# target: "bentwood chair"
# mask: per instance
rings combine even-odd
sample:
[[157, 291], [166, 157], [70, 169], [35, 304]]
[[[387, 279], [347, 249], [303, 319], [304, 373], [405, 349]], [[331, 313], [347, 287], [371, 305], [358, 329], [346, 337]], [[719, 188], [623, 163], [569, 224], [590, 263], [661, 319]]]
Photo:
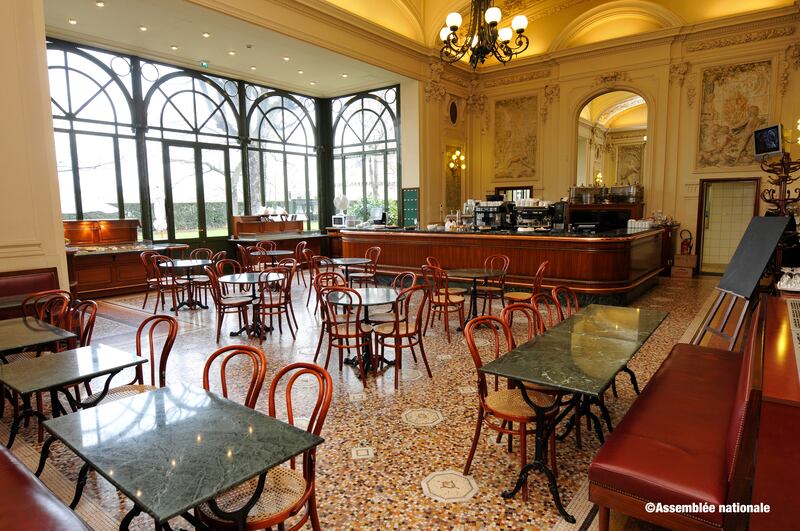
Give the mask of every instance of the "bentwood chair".
[[222, 260], [227, 258], [227, 251], [223, 250], [216, 253], [211, 257], [211, 261], [215, 263], [215, 264]]
[[454, 295], [450, 291], [448, 274], [440, 268], [426, 265], [422, 268], [430, 293], [430, 303], [428, 308], [423, 334], [423, 336], [438, 314], [444, 321], [444, 326], [448, 343], [452, 342], [451, 341], [449, 318], [451, 314], [457, 314], [460, 325], [463, 329], [464, 321], [464, 317], [465, 297], [461, 295]]
[[308, 290], [309, 292], [307, 302], [307, 306], [310, 299], [310, 295], [314, 288], [313, 282], [314, 278], [313, 273], [313, 267], [312, 262], [315, 255], [313, 250], [306, 247], [302, 252], [303, 256], [302, 263], [304, 267], [308, 272], [309, 277], [308, 284]]
[[242, 345], [230, 345], [221, 348], [212, 353], [206, 361], [203, 370], [203, 386], [205, 390], [211, 391], [211, 380], [210, 375], [217, 359], [222, 357], [219, 367], [219, 382], [220, 392], [224, 398], [229, 398], [229, 383], [228, 370], [236, 370], [239, 364], [231, 361], [238, 358], [244, 358], [244, 364], [249, 365], [250, 381], [242, 403], [247, 407], [254, 409], [265, 378], [267, 361], [263, 351], [254, 346]]
[[[287, 466], [274, 467], [267, 473], [263, 493], [249, 512], [246, 524], [246, 529], [284, 529], [284, 522], [305, 510], [298, 520], [293, 520], [291, 529], [299, 529], [309, 521], [313, 530], [321, 530], [316, 501], [316, 449], [312, 448], [302, 455], [302, 463], [299, 467], [294, 457]], [[333, 387], [332, 378], [328, 372], [316, 365], [308, 363], [293, 363], [278, 371], [270, 386], [269, 393], [269, 416], [285, 419], [289, 424], [294, 425], [297, 414], [292, 394], [295, 385], [301, 377], [312, 380], [316, 388], [316, 399], [311, 401], [313, 407], [307, 416], [310, 420], [307, 426], [296, 426], [318, 436], [322, 431], [332, 399]], [[222, 511], [233, 511], [239, 508], [244, 501], [251, 498], [258, 481], [257, 477], [224, 493], [214, 500]], [[232, 524], [218, 520], [207, 504], [202, 504], [198, 512], [203, 520], [214, 528], [229, 529]], [[310, 394], [305, 386], [302, 391], [304, 396]]]
[[[179, 302], [190, 288], [190, 284], [187, 280], [177, 277], [173, 265], [173, 261], [170, 257], [159, 255], [150, 257], [155, 272], [158, 284], [158, 292], [153, 314], [157, 312], [160, 298], [162, 311], [164, 310], [165, 302], [165, 294], [170, 293], [173, 304], [173, 310], [177, 316]], [[165, 267], [160, 266], [165, 263]]]
[[[224, 258], [218, 261], [213, 265], [218, 278], [230, 274], [243, 274], [243, 269], [240, 263], [233, 259]], [[222, 283], [220, 287], [222, 295], [227, 297], [229, 295], [228, 290], [228, 284]], [[251, 286], [240, 285], [240, 291], [242, 292], [249, 291]]]
[[307, 287], [308, 285], [306, 282], [305, 276], [303, 274], [303, 265], [305, 261], [304, 253], [307, 247], [307, 242], [304, 240], [297, 243], [294, 253], [294, 260], [296, 261], [298, 269], [297, 282], [299, 286], [302, 279], [303, 285]]
[[246, 247], [240, 244], [237, 244], [237, 252], [239, 260], [238, 260], [242, 267], [242, 271], [249, 272], [254, 271], [254, 267], [255, 257], [251, 257], [250, 253], [249, 251], [250, 247]]
[[400, 292], [396, 304], [397, 308], [394, 321], [374, 326], [374, 331], [376, 343], [376, 350], [380, 349], [379, 359], [382, 364], [386, 348], [393, 349], [395, 353], [395, 361], [394, 365], [395, 373], [395, 390], [399, 387], [400, 372], [402, 368], [402, 351], [407, 348], [411, 350], [413, 360], [417, 362], [415, 348], [418, 346], [429, 377], [433, 378], [425, 351], [422, 337], [423, 319], [430, 294], [426, 286], [419, 285], [410, 287]]
[[282, 258], [276, 265], [279, 267], [284, 267], [289, 269], [290, 279], [286, 286], [286, 297], [287, 299], [291, 317], [294, 323], [295, 329], [298, 330], [298, 324], [293, 306], [292, 293], [292, 282], [295, 277], [302, 273], [300, 270], [300, 263], [294, 258]]
[[[502, 353], [512, 350], [513, 338], [508, 325], [500, 318], [493, 316], [480, 316], [470, 321], [465, 328], [466, 341], [477, 373], [479, 407], [475, 431], [463, 474], [468, 475], [480, 440], [483, 424], [501, 434], [519, 437], [519, 455], [522, 468], [527, 464], [527, 436], [535, 433], [535, 426], [539, 419], [537, 413], [523, 398], [520, 389], [511, 388], [489, 391], [485, 374], [479, 370], [483, 365], [482, 355], [476, 341], [478, 331], [482, 329], [484, 338], [488, 337], [488, 352], [496, 359]], [[528, 396], [538, 406], [545, 408], [553, 407], [549, 415], [558, 414], [555, 397], [529, 389]], [[551, 467], [555, 469], [555, 429], [549, 437]], [[525, 502], [528, 498], [528, 486], [526, 481], [522, 488], [522, 497]]]
[[351, 283], [354, 287], [365, 287], [369, 285], [377, 287], [377, 271], [378, 261], [382, 251], [380, 247], [375, 246], [367, 249], [365, 253], [365, 259], [370, 260], [370, 263], [363, 266], [363, 270], [353, 272], [349, 275]]
[[[265, 270], [259, 275], [258, 284], [258, 299], [254, 302], [262, 324], [266, 325], [269, 320], [269, 327], [272, 328], [274, 318], [277, 318], [279, 332], [282, 333], [282, 323], [284, 314], [293, 340], [296, 336], [293, 327], [292, 316], [290, 312], [292, 269], [284, 266], [277, 266]], [[266, 326], [262, 326], [260, 338], [262, 343], [266, 335]], [[269, 280], [268, 276], [274, 273], [280, 275], [280, 280]]]
[[[325, 301], [327, 297], [327, 290], [332, 287], [347, 287], [346, 279], [341, 274], [334, 272], [326, 272], [314, 277], [315, 289], [319, 300]], [[327, 306], [324, 302], [320, 306], [321, 328], [317, 347], [315, 353], [314, 362], [317, 362], [323, 341], [330, 328], [330, 321], [327, 314]], [[329, 361], [329, 355], [326, 360], [325, 367], [327, 369]]]
[[[205, 306], [208, 302], [208, 293], [210, 290], [210, 281], [207, 275], [200, 274], [198, 275], [192, 275], [192, 282], [191, 289], [194, 290], [194, 294], [195, 300], [202, 301]], [[197, 248], [190, 252], [189, 258], [193, 260], [208, 260], [213, 261], [214, 256], [215, 256], [212, 250], [207, 248]]]
[[533, 295], [538, 293], [541, 291], [544, 274], [549, 263], [549, 261], [543, 261], [537, 270], [531, 288], [532, 288], [531, 292], [521, 291], [510, 291], [504, 293], [504, 304], [519, 303], [531, 303]]
[[[145, 384], [142, 365], [137, 366], [135, 378], [129, 383], [110, 389], [102, 401], [104, 403], [138, 395], [166, 386], [166, 372], [167, 362], [178, 333], [178, 322], [174, 317], [165, 315], [155, 315], [147, 318], [139, 325], [136, 335], [136, 354], [140, 357], [144, 357], [145, 341], [149, 360], [149, 384]], [[90, 401], [94, 397], [89, 397]]]
[[276, 250], [277, 248], [277, 244], [273, 241], [268, 240], [265, 240], [257, 242], [256, 247], [260, 248], [267, 251]]
[[217, 328], [216, 341], [219, 342], [220, 338], [222, 325], [225, 315], [230, 314], [237, 314], [240, 327], [249, 328], [248, 317], [248, 308], [252, 301], [252, 297], [248, 295], [230, 296], [223, 294], [221, 284], [215, 270], [208, 266], [203, 267], [210, 280], [212, 297], [216, 311], [217, 323]]
[[[411, 271], [406, 271], [398, 274], [392, 281], [391, 288], [398, 294], [408, 288], [415, 286], [417, 282], [418, 275]], [[371, 313], [368, 320], [372, 323], [391, 323], [395, 321], [396, 317], [397, 305], [392, 303], [391, 311], [385, 312]]]
[[[426, 263], [428, 266], [437, 267], [441, 269], [444, 269], [437, 257], [431, 256], [426, 257]], [[467, 293], [468, 289], [464, 287], [451, 286], [449, 289], [449, 293], [452, 295], [463, 295]]]
[[541, 292], [536, 294], [532, 297], [531, 304], [536, 307], [542, 318], [546, 330], [551, 328], [561, 321], [561, 311], [558, 303], [551, 293]]
[[580, 307], [576, 293], [573, 290], [566, 286], [557, 286], [552, 289], [552, 295], [558, 306], [559, 314], [562, 320], [566, 319], [574, 315], [580, 311]]
[[251, 266], [251, 271], [259, 272], [264, 270], [264, 268], [270, 263], [270, 258], [266, 256], [259, 256], [253, 253], [258, 253], [270, 250], [256, 245], [254, 246], [250, 246], [244, 247], [248, 255], [248, 260]]
[[[344, 351], [355, 352], [363, 384], [366, 388], [366, 374], [364, 368], [364, 355], [374, 356], [371, 338], [373, 330], [372, 326], [363, 322], [362, 317], [363, 306], [360, 294], [353, 289], [345, 286], [333, 286], [325, 290], [325, 297], [321, 304], [326, 305], [326, 316], [328, 320], [328, 345], [326, 357], [326, 367], [328, 364], [331, 353], [334, 348], [338, 351], [339, 363], [339, 371], [343, 369]], [[331, 302], [330, 298], [335, 295], [339, 295], [338, 303]], [[376, 363], [372, 366], [376, 368]]]
[[505, 276], [510, 264], [510, 260], [508, 256], [504, 255], [491, 255], [484, 260], [484, 270], [502, 270], [503, 275], [496, 279], [486, 279], [482, 285], [477, 286], [477, 291], [476, 296], [478, 300], [483, 300], [482, 314], [486, 314], [486, 307], [488, 301], [489, 310], [489, 314], [492, 314], [492, 303], [496, 300], [500, 301], [501, 307], [504, 305]]
[[143, 251], [140, 255], [140, 259], [144, 268], [146, 273], [145, 277], [146, 287], [145, 297], [143, 302], [142, 309], [144, 309], [151, 291], [156, 291], [158, 298], [158, 279], [154, 270], [153, 269], [153, 265], [151, 257], [159, 255], [159, 253], [155, 251]]
[[[323, 273], [332, 272], [336, 271], [335, 265], [331, 259], [327, 257], [319, 255], [316, 255], [311, 258], [312, 279]], [[318, 295], [315, 302], [314, 314], [315, 315], [320, 304], [320, 302]], [[307, 299], [307, 307], [310, 300], [311, 289]], [[312, 290], [314, 291], [316, 296], [316, 290]]]

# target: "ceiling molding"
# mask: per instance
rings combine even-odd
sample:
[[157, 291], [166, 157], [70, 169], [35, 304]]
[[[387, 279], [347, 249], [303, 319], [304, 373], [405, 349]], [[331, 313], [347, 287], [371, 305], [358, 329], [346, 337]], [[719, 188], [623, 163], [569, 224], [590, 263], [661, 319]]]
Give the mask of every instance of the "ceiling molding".
[[636, 95], [611, 105], [603, 110], [598, 116], [596, 121], [608, 128], [608, 124], [614, 120], [618, 116], [639, 106], [646, 105], [644, 98], [638, 95]]

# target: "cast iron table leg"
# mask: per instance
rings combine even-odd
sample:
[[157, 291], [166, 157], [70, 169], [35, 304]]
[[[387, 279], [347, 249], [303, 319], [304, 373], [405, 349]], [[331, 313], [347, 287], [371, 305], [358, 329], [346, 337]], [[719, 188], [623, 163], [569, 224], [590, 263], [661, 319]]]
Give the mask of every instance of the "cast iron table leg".
[[233, 521], [236, 525], [238, 531], [246, 531], [247, 517], [251, 508], [255, 505], [262, 494], [265, 482], [266, 473], [259, 475], [259, 480], [255, 490], [252, 496], [245, 505], [235, 511], [229, 512], [221, 510], [213, 497], [208, 503], [209, 507], [215, 515], [226, 520]]
[[23, 394], [21, 397], [22, 403], [22, 407], [19, 412], [14, 418], [11, 426], [9, 439], [7, 444], [7, 448], [11, 448], [19, 431], [21, 422], [26, 418], [35, 417], [41, 422], [46, 421], [46, 416], [40, 412], [33, 409], [30, 402], [30, 394]]
[[509, 499], [516, 495], [528, 479], [528, 475], [532, 472], [542, 472], [547, 479], [550, 492], [559, 514], [569, 523], [575, 523], [576, 519], [567, 512], [561, 500], [557, 482], [554, 473], [547, 464], [547, 447], [551, 434], [559, 422], [569, 410], [574, 407], [574, 399], [569, 402], [567, 411], [559, 415], [551, 413], [552, 409], [561, 405], [562, 392], [556, 396], [554, 404], [546, 408], [536, 404], [529, 398], [525, 385], [519, 385], [523, 398], [534, 410], [537, 416], [535, 435], [535, 453], [534, 460], [523, 467], [519, 474], [517, 481], [512, 490], [503, 492], [501, 496], [505, 499]]

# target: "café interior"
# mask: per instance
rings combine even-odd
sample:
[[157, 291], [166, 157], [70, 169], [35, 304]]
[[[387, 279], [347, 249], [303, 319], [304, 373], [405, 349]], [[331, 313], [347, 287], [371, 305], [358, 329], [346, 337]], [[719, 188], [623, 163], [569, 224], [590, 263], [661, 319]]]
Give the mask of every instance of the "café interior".
[[792, 487], [800, 470], [800, 258], [795, 220], [800, 153], [800, 4], [789, 0], [374, 0], [8, 0], [0, 1], [2, 154], [0, 221], [0, 529], [504, 529], [607, 530], [798, 528], [800, 497]]

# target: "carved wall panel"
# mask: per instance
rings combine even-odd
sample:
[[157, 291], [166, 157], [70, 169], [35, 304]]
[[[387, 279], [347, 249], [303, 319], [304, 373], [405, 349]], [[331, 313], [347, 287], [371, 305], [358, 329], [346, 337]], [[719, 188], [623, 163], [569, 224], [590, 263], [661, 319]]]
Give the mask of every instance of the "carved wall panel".
[[495, 179], [534, 178], [536, 171], [537, 132], [538, 127], [537, 96], [530, 96], [517, 98], [495, 101], [495, 168], [494, 175]]

